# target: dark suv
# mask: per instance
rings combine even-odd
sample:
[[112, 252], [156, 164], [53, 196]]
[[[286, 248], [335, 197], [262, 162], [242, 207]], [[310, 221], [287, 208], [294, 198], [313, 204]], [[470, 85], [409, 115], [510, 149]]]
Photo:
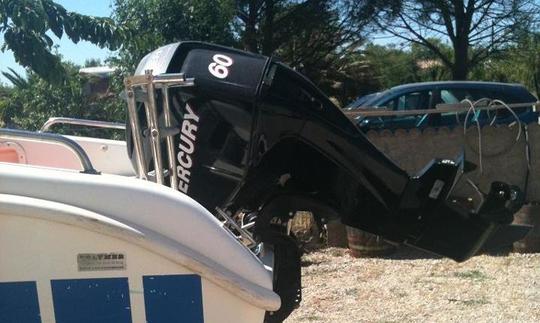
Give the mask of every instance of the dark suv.
[[[456, 104], [467, 98], [473, 101], [484, 98], [497, 99], [509, 104], [518, 103], [534, 103], [538, 99], [528, 91], [523, 85], [489, 82], [455, 81], [412, 83], [394, 87], [385, 91], [366, 95], [357, 99], [344, 109], [351, 111], [358, 109], [375, 109], [380, 108], [385, 110], [398, 111], [430, 109], [435, 109], [438, 104]], [[463, 123], [466, 114], [461, 114], [457, 116], [455, 112], [450, 113], [426, 114], [400, 116], [358, 117], [358, 124], [363, 130], [376, 129], [417, 128], [448, 126], [452, 127]], [[533, 107], [523, 107], [514, 109], [520, 120], [526, 123], [538, 121], [538, 113], [534, 111]], [[470, 117], [469, 122], [478, 120], [482, 125], [491, 122], [496, 112], [481, 111]], [[495, 119], [495, 123], [500, 124], [515, 122], [515, 118], [508, 110], [499, 110]], [[464, 112], [468, 111], [464, 107]]]

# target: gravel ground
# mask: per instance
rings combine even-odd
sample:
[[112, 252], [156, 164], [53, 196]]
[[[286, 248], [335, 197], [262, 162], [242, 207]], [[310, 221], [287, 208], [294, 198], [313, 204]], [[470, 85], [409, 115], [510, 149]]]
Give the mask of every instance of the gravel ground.
[[284, 322], [289, 323], [312, 322], [485, 322], [540, 322], [540, 254], [513, 254], [502, 256], [477, 256], [466, 262], [459, 263], [446, 259], [438, 258], [414, 250], [403, 248], [395, 255], [384, 258], [359, 259], [351, 257], [346, 249], [329, 248], [305, 255], [303, 259], [303, 301], [300, 307]]

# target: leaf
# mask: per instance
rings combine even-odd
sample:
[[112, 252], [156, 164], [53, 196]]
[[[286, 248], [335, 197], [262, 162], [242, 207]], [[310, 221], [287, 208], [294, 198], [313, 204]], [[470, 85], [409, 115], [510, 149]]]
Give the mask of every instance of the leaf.
[[29, 33], [19, 28], [11, 28], [6, 31], [4, 37], [7, 47], [13, 51], [15, 59], [22, 66], [30, 68], [43, 78], [53, 83], [58, 84], [62, 82], [65, 78], [65, 71], [64, 71], [59, 58], [51, 53], [47, 47], [47, 43], [40, 37], [33, 33]]
[[47, 44], [47, 45], [50, 49], [53, 45], [54, 44], [53, 41], [48, 35], [44, 34], [42, 35], [42, 39], [44, 39]]
[[63, 34], [63, 14], [65, 14], [65, 10], [63, 11], [58, 8], [58, 7], [53, 5], [49, 2], [45, 0], [44, 7], [48, 17], [48, 25], [51, 30], [58, 38], [62, 38]]
[[16, 87], [21, 89], [29, 87], [28, 86], [28, 81], [22, 76], [14, 70], [12, 68], [8, 68], [9, 72], [2, 72], [2, 75], [7, 79]]

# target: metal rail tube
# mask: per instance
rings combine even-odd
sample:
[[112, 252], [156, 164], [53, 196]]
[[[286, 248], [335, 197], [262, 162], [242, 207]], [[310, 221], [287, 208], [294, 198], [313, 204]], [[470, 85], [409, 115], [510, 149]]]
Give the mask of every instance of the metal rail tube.
[[[177, 189], [178, 177], [176, 166], [176, 159], [174, 147], [174, 137], [170, 135], [166, 137], [167, 149], [168, 153], [169, 171], [170, 185], [172, 189]], [[169, 94], [169, 89], [167, 85], [162, 87], [163, 101], [163, 106], [165, 126], [168, 129], [172, 127], [172, 117], [171, 112], [169, 106], [170, 101]]]
[[[391, 116], [403, 116], [425, 114], [452, 113], [452, 112], [459, 113], [466, 113], [470, 105], [456, 104], [445, 104], [440, 107], [433, 109], [423, 109], [400, 111], [386, 110], [381, 108], [377, 109], [368, 109], [361, 111], [344, 111], [345, 115], [351, 118], [354, 118], [360, 116], [368, 117]], [[532, 102], [530, 103], [507, 104], [511, 108], [517, 108], [534, 106], [540, 102]], [[507, 109], [502, 105], [492, 105], [494, 106], [475, 107], [476, 110], [492, 110]]]
[[150, 132], [151, 143], [152, 141], [151, 147], [154, 163], [155, 176], [157, 184], [164, 184], [163, 164], [161, 152], [160, 137], [160, 133], [158, 125], [158, 121], [156, 100], [155, 95], [156, 95], [155, 90], [152, 73], [151, 71], [146, 71], [147, 82], [146, 87], [148, 95], [148, 102], [145, 106], [146, 113]]
[[154, 82], [157, 88], [164, 87], [164, 86], [171, 87], [188, 87], [194, 85], [194, 78], [186, 78], [183, 73], [176, 73], [174, 74], [165, 74], [159, 75], [154, 77]]
[[126, 84], [127, 100], [128, 109], [129, 115], [129, 120], [132, 133], [132, 138], [134, 146], [134, 151], [137, 167], [137, 172], [140, 179], [147, 180], [147, 176], [145, 168], [146, 163], [145, 158], [143, 154], [142, 142], [139, 118], [136, 109], [136, 105], [135, 94], [133, 88], [129, 79], [124, 83]]
[[[150, 146], [154, 165], [156, 182], [160, 184], [164, 184], [166, 173], [170, 178], [170, 185], [173, 189], [178, 190], [178, 175], [176, 171], [176, 157], [174, 151], [174, 135], [180, 130], [172, 126], [173, 117], [169, 107], [171, 98], [168, 91], [170, 88], [194, 86], [194, 79], [185, 77], [183, 73], [153, 75], [151, 70], [147, 70], [144, 75], [138, 75], [127, 78], [125, 82], [128, 98], [128, 108], [134, 143], [134, 151], [138, 168], [139, 170], [138, 175], [141, 179], [148, 180], [147, 168], [145, 169], [147, 162], [143, 154], [143, 136], [141, 130], [140, 121], [136, 109], [137, 102], [143, 102], [147, 121], [150, 139]], [[162, 102], [164, 114], [164, 125], [160, 130], [158, 122], [156, 95], [157, 90], [161, 90], [162, 94]], [[161, 152], [161, 137], [165, 137], [168, 155], [168, 173], [163, 168], [164, 161]]]
[[100, 128], [111, 129], [125, 130], [126, 128], [125, 124], [120, 123], [92, 120], [72, 118], [58, 117], [52, 117], [47, 120], [39, 131], [43, 132], [47, 132], [53, 125], [60, 124], [66, 124], [84, 126]]
[[225, 219], [226, 223], [231, 225], [235, 230], [239, 232], [242, 237], [243, 238], [249, 241], [252, 245], [256, 245], [257, 243], [249, 233], [248, 233], [238, 225], [234, 219], [229, 216], [226, 212], [219, 208], [216, 208], [216, 212], [223, 218]]
[[94, 168], [88, 156], [82, 147], [78, 143], [73, 140], [58, 134], [42, 133], [9, 129], [0, 129], [0, 139], [11, 140], [29, 139], [34, 141], [52, 143], [60, 144], [71, 150], [78, 158], [83, 169], [83, 173], [92, 174], [100, 174]]

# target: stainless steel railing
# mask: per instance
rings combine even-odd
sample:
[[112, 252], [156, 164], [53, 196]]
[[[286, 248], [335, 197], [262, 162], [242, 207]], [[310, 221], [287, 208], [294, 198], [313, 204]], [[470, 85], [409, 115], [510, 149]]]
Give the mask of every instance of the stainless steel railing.
[[[151, 145], [150, 144], [154, 166], [154, 176], [157, 183], [164, 184], [165, 180], [165, 176], [169, 176], [169, 181], [171, 188], [178, 190], [178, 180], [176, 168], [176, 160], [174, 150], [174, 141], [173, 136], [179, 133], [179, 128], [172, 128], [172, 114], [170, 110], [170, 102], [169, 89], [176, 87], [187, 87], [194, 86], [194, 78], [187, 78], [182, 74], [164, 74], [156, 76], [152, 75], [152, 71], [148, 70], [144, 75], [139, 75], [130, 77], [125, 80], [125, 85], [127, 96], [129, 119], [134, 146], [134, 152], [136, 161], [138, 177], [147, 181], [150, 176], [149, 171], [146, 167], [147, 162], [142, 149], [143, 145], [141, 131], [141, 124], [137, 109], [137, 103], [143, 103], [144, 105], [146, 119]], [[162, 103], [162, 109], [164, 116], [164, 127], [158, 126], [158, 120], [156, 96], [161, 91]], [[161, 148], [161, 141], [164, 137], [166, 141], [168, 162], [165, 167]]]
[[[178, 184], [177, 161], [174, 148], [174, 136], [181, 132], [179, 127], [173, 127], [173, 119], [170, 107], [171, 100], [169, 92], [169, 88], [195, 86], [194, 78], [187, 78], [182, 74], [164, 74], [156, 76], [152, 75], [152, 71], [145, 71], [145, 75], [139, 75], [127, 78], [125, 82], [130, 126], [132, 134], [137, 172], [138, 177], [144, 180], [154, 179], [158, 184], [165, 184], [165, 179], [169, 179], [169, 184], [172, 189], [180, 191]], [[216, 207], [215, 215], [222, 224], [223, 228], [248, 248], [255, 247], [257, 243], [249, 230], [241, 225], [230, 215], [224, 210]], [[154, 166], [154, 170], [150, 172], [146, 169], [147, 161], [143, 151], [143, 137], [138, 104], [144, 104], [144, 115], [148, 129], [144, 129], [150, 140], [150, 144]], [[157, 97], [160, 93], [164, 125], [160, 126], [158, 122], [158, 110]], [[163, 138], [166, 142], [167, 164], [164, 163], [161, 146]]]
[[99, 174], [99, 172], [95, 170], [88, 156], [81, 146], [75, 141], [63, 136], [55, 134], [34, 132], [9, 129], [0, 129], [0, 140], [15, 140], [25, 139], [40, 142], [54, 143], [63, 145], [75, 154], [78, 158], [83, 169], [82, 173], [93, 174]]
[[[470, 105], [466, 103], [458, 103], [454, 104], [438, 104], [435, 109], [425, 109], [405, 110], [399, 111], [389, 110], [385, 108], [370, 108], [344, 111], [345, 115], [351, 118], [355, 118], [360, 116], [367, 117], [397, 116], [422, 115], [428, 114], [451, 113], [466, 113], [470, 107]], [[476, 111], [489, 110], [487, 111], [495, 110], [508, 109], [502, 105], [487, 105], [483, 106], [479, 105], [474, 107]], [[540, 102], [531, 102], [529, 103], [506, 104], [511, 109], [535, 106], [540, 103]]]
[[93, 120], [59, 117], [53, 117], [48, 119], [40, 129], [41, 132], [47, 132], [53, 125], [62, 124], [66, 124], [83, 126], [99, 128], [110, 129], [125, 130], [126, 128], [125, 124], [121, 123], [110, 122]]

